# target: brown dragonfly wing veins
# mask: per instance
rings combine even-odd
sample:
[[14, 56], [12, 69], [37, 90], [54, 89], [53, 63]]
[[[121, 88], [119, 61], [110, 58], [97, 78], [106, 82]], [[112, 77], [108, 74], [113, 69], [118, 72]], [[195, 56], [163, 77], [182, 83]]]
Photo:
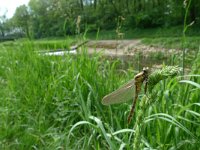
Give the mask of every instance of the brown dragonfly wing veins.
[[104, 105], [108, 105], [120, 103], [125, 102], [130, 100], [134, 100], [133, 99], [135, 95], [135, 80], [133, 79], [131, 80], [127, 83], [121, 86], [120, 88], [109, 94], [104, 97], [103, 96], [102, 103]]

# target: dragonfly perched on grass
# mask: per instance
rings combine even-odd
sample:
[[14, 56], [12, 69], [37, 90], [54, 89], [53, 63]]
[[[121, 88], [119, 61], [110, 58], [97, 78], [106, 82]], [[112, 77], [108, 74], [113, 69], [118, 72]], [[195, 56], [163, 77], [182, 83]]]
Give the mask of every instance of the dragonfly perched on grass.
[[142, 72], [138, 73], [134, 78], [135, 79], [130, 80], [129, 82], [125, 84], [115, 91], [105, 96], [102, 100], [102, 104], [107, 105], [113, 104], [120, 103], [127, 101], [131, 99], [133, 99], [133, 102], [131, 110], [128, 117], [128, 122], [129, 124], [134, 113], [134, 110], [138, 96], [141, 90], [141, 87], [144, 81], [144, 90], [146, 95], [148, 79], [149, 69], [147, 68], [143, 68]]

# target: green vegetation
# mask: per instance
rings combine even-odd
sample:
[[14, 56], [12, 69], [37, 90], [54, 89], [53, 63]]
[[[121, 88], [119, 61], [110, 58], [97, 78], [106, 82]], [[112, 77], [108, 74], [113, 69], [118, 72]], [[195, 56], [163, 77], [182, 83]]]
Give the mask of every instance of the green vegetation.
[[63, 40], [65, 39], [61, 40], [56, 40], [58, 39], [54, 40], [50, 40], [49, 39], [45, 40], [38, 40], [33, 42], [33, 43], [36, 48], [37, 49], [42, 50], [46, 50], [50, 49], [54, 50], [63, 49], [68, 49], [69, 51], [70, 46], [73, 42], [73, 40], [71, 39]]
[[13, 48], [13, 46], [19, 47], [20, 46], [31, 47], [32, 50], [32, 48], [36, 51], [47, 51], [52, 50], [56, 51], [61, 50], [70, 50], [70, 45], [71, 47], [74, 43], [75, 45], [75, 39], [69, 38], [65, 39], [61, 38], [63, 39], [54, 38], [56, 39], [50, 38], [52, 39], [48, 38], [49, 39], [44, 39], [29, 41], [26, 39], [20, 39], [13, 42], [13, 41], [2, 42], [0, 45], [0, 47]]
[[[173, 0], [159, 1], [126, 0], [122, 1], [112, 0], [108, 1], [98, 0], [30, 0], [28, 7], [24, 5], [18, 7], [13, 18], [8, 19], [0, 15], [0, 39], [10, 35], [16, 35], [17, 40], [0, 43], [0, 149], [4, 150], [17, 149], [23, 150], [32, 149], [83, 149], [108, 150], [125, 149], [129, 150], [133, 149], [184, 150], [199, 150], [200, 140], [200, 48], [199, 12], [200, 4], [197, 0], [185, 0], [177, 1]], [[140, 50], [131, 60], [115, 59], [109, 59], [98, 53], [89, 55], [86, 47], [82, 46], [77, 55], [66, 54], [62, 56], [53, 56], [43, 55], [42, 51], [47, 51], [63, 49], [67, 50], [75, 43], [81, 39], [120, 39], [120, 35], [124, 35], [121, 39], [141, 39], [143, 43], [159, 47], [183, 50], [172, 53], [151, 51], [148, 55], [152, 60], [147, 59]], [[102, 97], [116, 89], [134, 77], [141, 65], [149, 66], [154, 61], [170, 65], [158, 70], [153, 69], [149, 77], [149, 83], [147, 95], [144, 94], [144, 89], [139, 95], [137, 105], [130, 126], [127, 122], [127, 118], [130, 111], [131, 102], [114, 105], [108, 107], [101, 104]], [[181, 63], [182, 67], [184, 76], [179, 75]], [[194, 21], [194, 25], [190, 24]]]
[[[39, 38], [52, 37], [63, 37], [67, 35], [74, 35], [80, 33], [84, 33], [86, 30], [91, 33], [99, 30], [107, 31], [112, 30], [114, 34], [124, 32], [128, 34], [130, 30], [137, 30], [153, 28], [164, 28], [166, 29], [177, 26], [182, 26], [184, 18], [187, 17], [186, 24], [194, 23], [193, 27], [197, 29], [198, 31], [195, 35], [199, 32], [199, 28], [200, 24], [199, 15], [200, 4], [198, 0], [192, 0], [190, 4], [188, 0], [169, 0], [161, 1], [153, 0], [149, 1], [139, 0], [124, 0], [126, 1], [112, 0], [107, 1], [99, 0], [30, 0], [28, 6], [22, 5], [17, 8], [13, 17], [8, 19], [4, 16], [0, 16], [0, 37], [4, 37], [10, 35], [17, 37]], [[182, 33], [184, 27], [180, 27], [178, 30], [174, 30], [170, 36]], [[185, 15], [186, 10], [187, 14]]]
[[[165, 37], [162, 37], [158, 38], [145, 38], [141, 41], [145, 44], [150, 45], [157, 47], [160, 47], [174, 49], [180, 49], [178, 50], [182, 49], [183, 45], [182, 44], [182, 38], [180, 37], [171, 37], [163, 38]], [[187, 37], [186, 40], [187, 38], [185, 46], [186, 48], [192, 50], [190, 51], [195, 50], [197, 51], [199, 48], [200, 41], [200, 37]]]
[[[182, 49], [182, 29], [181, 25], [176, 27], [166, 28], [144, 29], [138, 29], [126, 31], [124, 31], [124, 39], [141, 39], [143, 44], [151, 45], [156, 47], [178, 49]], [[76, 43], [76, 39], [74, 36], [70, 36], [66, 38], [68, 39], [61, 37], [63, 38], [45, 38], [37, 40], [33, 40], [34, 46], [38, 48], [39, 50], [56, 49], [65, 49], [72, 45]], [[185, 47], [192, 50], [199, 50], [200, 38], [199, 36], [200, 34], [198, 30], [193, 28], [188, 30], [187, 34]], [[117, 39], [117, 36], [114, 30], [112, 31], [113, 30], [105, 31], [107, 30], [102, 30], [98, 32], [98, 38], [99, 40], [103, 39], [107, 39], [109, 40], [113, 39]], [[6, 42], [2, 42], [1, 45], [6, 46], [10, 46], [27, 43], [27, 39], [19, 39], [14, 42], [12, 41]], [[86, 32], [85, 38], [91, 40], [95, 40], [97, 36], [97, 32]], [[80, 34], [81, 37], [84, 34]]]
[[[18, 47], [14, 46], [1, 48], [0, 67], [0, 114], [1, 118], [0, 127], [0, 149], [84, 149], [117, 149], [120, 147], [125, 147], [132, 150], [133, 138], [131, 135], [134, 131], [133, 127], [135, 123], [135, 119], [139, 112], [136, 109], [134, 117], [130, 126], [127, 125], [127, 118], [130, 108], [129, 103], [125, 103], [108, 107], [102, 105], [101, 102], [102, 97], [117, 88], [125, 82], [133, 78], [134, 74], [133, 67], [130, 65], [126, 71], [122, 71], [119, 66], [123, 63], [119, 60], [111, 62], [100, 56], [95, 54], [91, 57], [84, 51], [79, 55], [72, 57], [71, 55], [57, 56], [47, 56], [39, 55], [35, 51], [36, 49], [29, 43]], [[139, 142], [142, 147], [161, 149], [198, 149], [200, 134], [200, 129], [199, 118], [200, 114], [199, 103], [200, 77], [193, 74], [200, 74], [199, 69], [200, 56], [198, 55], [192, 66], [191, 76], [185, 81], [179, 82], [180, 78], [168, 79], [161, 82], [153, 88], [153, 92], [157, 94], [154, 99], [155, 103], [151, 105], [143, 114], [144, 119], [144, 123]]]
[[[140, 29], [140, 28], [125, 30], [123, 30], [124, 35], [124, 39], [132, 39], [149, 38], [151, 39], [156, 38], [181, 38], [183, 33], [182, 34], [183, 28], [183, 26], [173, 26], [175, 27], [171, 27], [165, 28], [166, 27], [154, 28]], [[98, 35], [98, 39], [117, 39], [117, 35], [115, 31], [116, 30], [100, 30]], [[200, 33], [199, 29], [194, 27], [195, 28], [189, 28], [187, 32], [186, 33], [188, 37], [196, 37], [200, 35]], [[95, 39], [96, 37], [96, 32], [88, 32], [87, 35], [88, 38], [91, 39]]]

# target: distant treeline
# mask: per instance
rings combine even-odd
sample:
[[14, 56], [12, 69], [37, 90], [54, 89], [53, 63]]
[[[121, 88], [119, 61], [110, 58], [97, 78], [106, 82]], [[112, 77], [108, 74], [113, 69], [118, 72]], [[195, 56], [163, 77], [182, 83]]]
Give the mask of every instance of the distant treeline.
[[15, 30], [16, 35], [16, 31], [29, 37], [39, 38], [46, 37], [56, 36], [73, 35], [86, 30], [91, 31], [89, 32], [97, 31], [97, 29], [106, 30], [115, 29], [119, 32], [130, 29], [137, 28], [171, 27], [183, 24], [184, 17], [187, 6], [191, 6], [189, 8], [187, 23], [189, 24], [193, 21], [195, 26], [200, 26], [200, 0], [129, 0], [30, 0], [28, 6], [23, 5], [18, 7], [14, 15], [11, 19], [7, 19], [3, 15], [0, 20], [0, 33], [2, 37], [8, 34], [12, 34]]

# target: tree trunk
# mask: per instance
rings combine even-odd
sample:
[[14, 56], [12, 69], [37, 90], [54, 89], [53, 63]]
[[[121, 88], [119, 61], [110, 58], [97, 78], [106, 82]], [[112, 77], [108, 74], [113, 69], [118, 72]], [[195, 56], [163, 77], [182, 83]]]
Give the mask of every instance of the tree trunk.
[[96, 11], [97, 1], [97, 0], [94, 0], [94, 8]]
[[190, 15], [190, 21], [195, 21], [196, 19], [196, 13], [195, 2], [193, 1], [191, 2]]
[[113, 0], [110, 0], [110, 2], [114, 9], [116, 14], [118, 15], [116, 16], [119, 16], [119, 12], [114, 3], [113, 4]]
[[3, 30], [1, 30], [1, 36], [4, 37], [5, 35]]
[[80, 6], [82, 10], [84, 9], [83, 2], [83, 0], [80, 0]]
[[130, 15], [129, 4], [129, 0], [126, 0], [126, 3], [127, 11]]

